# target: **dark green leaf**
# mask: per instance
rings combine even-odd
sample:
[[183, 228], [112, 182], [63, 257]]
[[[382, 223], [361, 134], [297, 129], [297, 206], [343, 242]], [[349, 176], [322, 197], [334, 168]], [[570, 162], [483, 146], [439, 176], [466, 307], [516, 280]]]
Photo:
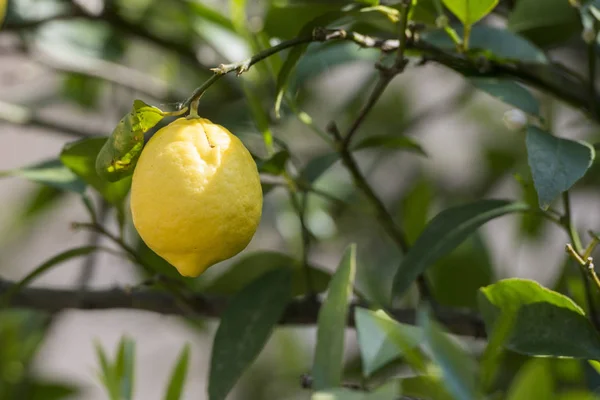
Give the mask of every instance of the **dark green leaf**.
[[120, 382], [120, 398], [123, 400], [131, 400], [133, 395], [134, 380], [135, 342], [127, 337], [123, 337], [120, 342], [115, 367], [115, 373]]
[[190, 346], [188, 343], [181, 352], [177, 362], [172, 372], [168, 387], [165, 395], [164, 400], [180, 400], [183, 389], [187, 375], [189, 361], [190, 351]]
[[23, 288], [25, 287], [38, 277], [57, 265], [72, 258], [89, 254], [99, 249], [97, 246], [84, 246], [65, 251], [49, 259], [36, 268], [8, 290], [2, 298], [2, 302], [10, 303], [10, 299]]
[[409, 243], [413, 243], [421, 233], [427, 224], [431, 203], [433, 199], [433, 192], [432, 185], [426, 178], [422, 178], [417, 181], [413, 185], [402, 199], [400, 206], [400, 218]]
[[522, 203], [515, 203], [503, 200], [482, 200], [473, 203], [446, 209], [433, 218], [402, 261], [395, 276], [392, 293], [395, 298], [403, 295], [420, 273], [424, 272], [428, 267], [449, 253], [461, 243], [482, 225], [490, 220], [510, 213], [526, 211], [529, 207]]
[[537, 356], [572, 357], [576, 358], [600, 360], [600, 336], [588, 319], [578, 312], [546, 302], [540, 302], [523, 305], [518, 311], [511, 336], [507, 345], [508, 348], [522, 354]]
[[[436, 301], [441, 304], [453, 307], [476, 308], [477, 302], [477, 293], [478, 289], [491, 283], [493, 279], [493, 267], [485, 244], [480, 235], [476, 232], [430, 268], [428, 274]], [[455, 279], [461, 277], [459, 281]]]
[[224, 400], [245, 370], [249, 367], [259, 354], [270, 336], [273, 329], [282, 316], [290, 297], [291, 285], [291, 275], [289, 269], [277, 269], [267, 272], [258, 278], [236, 295], [221, 317], [221, 321], [215, 335], [212, 349], [208, 390], [210, 400]]
[[329, 153], [319, 156], [313, 158], [309, 162], [301, 172], [300, 177], [310, 183], [313, 183], [339, 159], [339, 155], [336, 151], [336, 153]]
[[[543, 51], [530, 42], [523, 38], [502, 28], [498, 28], [482, 25], [475, 25], [472, 29], [470, 43], [470, 48], [490, 51], [496, 57], [501, 59], [516, 60], [523, 62], [540, 63], [548, 63], [548, 60]], [[423, 39], [437, 46], [451, 50], [456, 48], [454, 43], [448, 36], [444, 30], [435, 30], [423, 34]], [[462, 28], [457, 26], [456, 29], [458, 33], [462, 35]]]
[[273, 135], [269, 125], [269, 116], [267, 112], [263, 107], [260, 98], [256, 92], [256, 90], [248, 86], [248, 85], [244, 80], [242, 83], [243, 90], [249, 107], [255, 123], [259, 131], [262, 135], [264, 144], [268, 154], [271, 154], [273, 147]]
[[36, 183], [44, 184], [53, 187], [57, 189], [69, 191], [81, 194], [85, 193], [86, 184], [80, 179], [70, 170], [62, 164], [60, 160], [49, 160], [31, 166], [0, 172], [0, 177], [9, 176], [15, 176], [22, 177]]
[[507, 400], [554, 399], [554, 378], [551, 371], [549, 361], [542, 358], [536, 358], [530, 360], [522, 367], [512, 383], [507, 395]]
[[257, 166], [260, 173], [266, 173], [274, 175], [278, 175], [282, 174], [285, 170], [285, 165], [290, 156], [289, 152], [286, 150], [281, 150], [273, 155], [271, 158], [257, 162]]
[[369, 376], [388, 363], [401, 357], [405, 357], [407, 362], [417, 370], [425, 365], [425, 361], [413, 349], [417, 347], [423, 339], [421, 329], [413, 326], [396, 322], [381, 310], [372, 311], [358, 307], [355, 310], [355, 320], [364, 376]]
[[482, 398], [477, 391], [477, 365], [474, 359], [462, 348], [442, 331], [441, 327], [437, 323], [432, 320], [427, 311], [421, 310], [418, 315], [418, 324], [422, 327], [423, 331], [424, 340], [433, 360], [441, 369], [444, 379], [444, 383], [449, 392], [458, 400], [470, 400]]
[[484, 91], [491, 95], [508, 104], [514, 106], [531, 115], [539, 115], [539, 103], [527, 89], [512, 80], [496, 78], [470, 78], [469, 81], [479, 89]]
[[[281, 68], [277, 77], [276, 92], [276, 96], [274, 110], [277, 118], [280, 118], [280, 109], [290, 76], [301, 58], [308, 48], [308, 44], [302, 44], [293, 47], [290, 51]], [[315, 27], [324, 27], [341, 17], [342, 13], [341, 11], [332, 11], [320, 15], [305, 24], [297, 35], [298, 36], [305, 36], [311, 34]]]
[[409, 137], [403, 136], [382, 135], [378, 136], [371, 136], [367, 137], [352, 147], [354, 151], [365, 149], [367, 148], [380, 147], [387, 149], [402, 150], [408, 150], [424, 156], [428, 156], [418, 142]]
[[[238, 292], [253, 281], [266, 272], [278, 269], [288, 269], [292, 274], [292, 296], [304, 295], [309, 292], [306, 283], [306, 273], [301, 265], [291, 257], [282, 253], [270, 251], [263, 252], [254, 252], [241, 259], [233, 265], [225, 272], [214, 280], [210, 281], [203, 280], [198, 282], [197, 290], [203, 293], [225, 295], [232, 295]], [[326, 272], [320, 269], [313, 267], [309, 267], [310, 282], [314, 291], [318, 293], [326, 290], [330, 280], [330, 275]]]
[[313, 380], [313, 389], [319, 390], [337, 387], [341, 385], [344, 350], [344, 336], [348, 315], [348, 307], [352, 292], [356, 266], [356, 244], [351, 244], [346, 250], [330, 283], [327, 298], [324, 302], [319, 312], [317, 328], [317, 340], [312, 371]]
[[70, 100], [82, 107], [91, 110], [97, 106], [101, 97], [103, 85], [103, 81], [100, 79], [76, 73], [68, 73], [65, 77], [63, 83], [62, 92], [65, 98]]
[[569, 188], [583, 176], [591, 165], [595, 157], [595, 152], [592, 146], [586, 143], [556, 137], [533, 126], [529, 126], [527, 130], [526, 141], [528, 160], [536, 190], [538, 194], [540, 208], [547, 209], [554, 199]]
[[498, 3], [498, 0], [442, 0], [445, 6], [465, 25], [472, 25], [490, 13]]
[[120, 181], [112, 183], [108, 182], [99, 176], [96, 171], [96, 159], [101, 149], [108, 139], [105, 137], [95, 137], [84, 139], [65, 145], [61, 153], [60, 158], [61, 162], [77, 175], [94, 188], [104, 197], [106, 201], [113, 205], [120, 205], [129, 191], [131, 183], [131, 178], [127, 178]]
[[533, 42], [541, 46], [545, 46], [557, 44], [565, 41], [582, 30], [581, 22], [576, 8], [570, 5], [569, 1], [557, 0], [544, 0], [542, 8], [537, 0], [520, 0], [516, 2], [508, 20], [508, 29], [514, 32], [526, 37]]
[[79, 392], [75, 387], [57, 383], [53, 383], [36, 381], [30, 386], [28, 400], [61, 400], [67, 398], [71, 398]]

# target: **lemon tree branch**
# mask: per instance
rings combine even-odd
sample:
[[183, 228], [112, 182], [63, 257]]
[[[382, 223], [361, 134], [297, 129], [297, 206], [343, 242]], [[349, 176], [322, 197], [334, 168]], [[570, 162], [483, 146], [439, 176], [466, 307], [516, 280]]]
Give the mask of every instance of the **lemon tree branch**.
[[[193, 315], [181, 307], [181, 302], [171, 294], [146, 288], [131, 289], [123, 288], [116, 288], [105, 290], [90, 289], [82, 294], [77, 290], [31, 287], [20, 290], [12, 298], [11, 305], [14, 307], [31, 308], [53, 314], [73, 309], [94, 310], [128, 309], [171, 315], [183, 315], [199, 318], [220, 318], [229, 301], [227, 297], [195, 295], [189, 298], [188, 303], [193, 311]], [[468, 310], [454, 309], [437, 309], [437, 317], [451, 331], [460, 335], [482, 338], [486, 335], [483, 322], [479, 316]], [[289, 303], [278, 324], [284, 325], [312, 325], [316, 324], [321, 302], [311, 298], [294, 300]], [[416, 309], [394, 309], [389, 312], [397, 321], [415, 325]], [[15, 283], [0, 279], [0, 296], [12, 289]], [[362, 305], [354, 302], [349, 313], [348, 325], [354, 327], [353, 308]]]

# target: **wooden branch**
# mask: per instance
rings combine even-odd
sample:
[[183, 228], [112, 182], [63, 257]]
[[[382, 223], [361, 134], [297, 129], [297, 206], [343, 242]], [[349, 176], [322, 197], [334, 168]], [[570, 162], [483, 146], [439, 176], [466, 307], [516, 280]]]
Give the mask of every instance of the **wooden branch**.
[[[188, 315], [187, 311], [178, 304], [178, 300], [169, 294], [149, 289], [141, 289], [129, 290], [118, 288], [103, 290], [90, 290], [83, 293], [77, 290], [28, 287], [15, 294], [11, 302], [11, 307], [24, 308], [30, 308], [54, 314], [71, 309], [90, 310], [125, 309], [140, 310], [172, 315]], [[479, 338], [487, 337], [482, 320], [477, 315], [470, 311], [451, 309], [442, 309], [437, 312], [437, 319], [455, 334]], [[312, 325], [316, 324], [321, 302], [309, 299], [294, 299], [288, 306], [280, 322], [283, 325]], [[195, 295], [191, 302], [196, 317], [220, 318], [229, 301], [224, 297]], [[408, 324], [415, 324], [416, 318], [416, 309], [397, 309], [389, 312], [397, 321]], [[13, 287], [16, 283], [0, 279], [0, 297]], [[354, 303], [351, 307], [348, 323], [349, 327], [354, 327], [354, 308], [362, 305]]]

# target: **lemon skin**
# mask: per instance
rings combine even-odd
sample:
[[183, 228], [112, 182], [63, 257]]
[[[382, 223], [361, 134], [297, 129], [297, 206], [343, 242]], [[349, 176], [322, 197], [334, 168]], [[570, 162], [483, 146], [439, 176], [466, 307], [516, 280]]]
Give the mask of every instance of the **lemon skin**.
[[134, 225], [145, 244], [176, 268], [182, 276], [196, 277], [212, 265], [232, 257], [247, 247], [256, 231], [260, 221], [263, 201], [262, 190], [256, 164], [249, 152], [240, 140], [223, 127], [203, 118], [180, 118], [158, 131], [144, 147], [133, 174], [130, 205]]

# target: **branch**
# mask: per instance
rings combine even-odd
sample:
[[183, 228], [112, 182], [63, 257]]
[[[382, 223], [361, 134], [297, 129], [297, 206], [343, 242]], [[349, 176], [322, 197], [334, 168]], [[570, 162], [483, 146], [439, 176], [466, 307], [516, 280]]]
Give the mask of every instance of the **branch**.
[[[76, 290], [39, 288], [29, 287], [23, 289], [12, 297], [11, 307], [32, 308], [54, 314], [70, 309], [96, 310], [119, 309], [128, 309], [148, 311], [171, 315], [188, 315], [187, 311], [182, 309], [180, 301], [167, 293], [143, 289], [128, 290], [116, 288], [107, 290], [91, 290], [81, 293]], [[476, 315], [469, 311], [447, 309], [438, 311], [436, 318], [455, 334], [480, 338], [487, 337], [482, 320]], [[283, 325], [312, 325], [316, 324], [321, 303], [311, 298], [291, 301], [279, 323]], [[195, 317], [203, 317], [220, 318], [228, 303], [225, 297], [196, 295], [189, 300]], [[416, 320], [416, 311], [412, 309], [397, 309], [390, 312], [393, 317], [400, 322], [414, 325]], [[0, 279], [0, 297], [14, 286], [14, 283]], [[348, 325], [354, 328], [353, 310], [360, 304], [355, 303], [350, 306]]]

